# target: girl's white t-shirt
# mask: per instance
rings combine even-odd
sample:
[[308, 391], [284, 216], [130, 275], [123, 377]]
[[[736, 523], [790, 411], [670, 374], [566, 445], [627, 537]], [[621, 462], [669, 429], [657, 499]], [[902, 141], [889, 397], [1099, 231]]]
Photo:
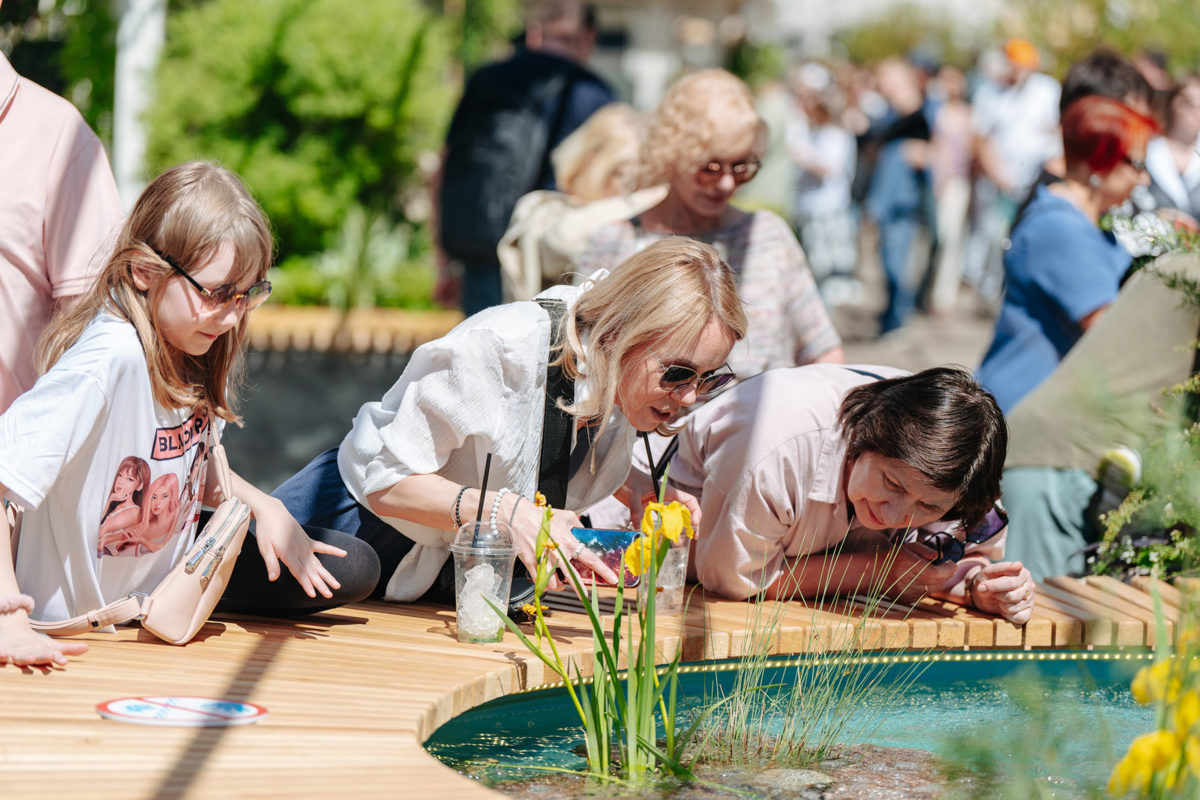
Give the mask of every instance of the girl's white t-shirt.
[[0, 484], [7, 488], [6, 498], [25, 507], [16, 562], [18, 586], [35, 600], [34, 620], [56, 621], [91, 611], [133, 592], [151, 592], [190, 545], [195, 531], [209, 445], [209, 419], [206, 413], [161, 407], [153, 397], [144, 353], [133, 325], [107, 312], [101, 312], [57, 363], [0, 417]]

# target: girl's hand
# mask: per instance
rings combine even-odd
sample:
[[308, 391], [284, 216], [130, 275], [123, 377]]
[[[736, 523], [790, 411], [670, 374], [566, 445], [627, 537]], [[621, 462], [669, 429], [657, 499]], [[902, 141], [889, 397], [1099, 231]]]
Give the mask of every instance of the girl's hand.
[[1031, 617], [1035, 602], [1035, 584], [1028, 570], [1019, 562], [997, 562], [984, 565], [968, 584], [968, 592], [971, 602], [980, 610], [1001, 616], [1015, 624], [1025, 624]]
[[87, 651], [88, 646], [86, 642], [54, 639], [42, 633], [33, 630], [29, 623], [27, 614], [22, 610], [0, 616], [0, 664], [11, 663], [18, 666], [41, 665], [65, 665], [68, 661], [67, 656], [79, 655]]
[[320, 553], [341, 557], [346, 556], [346, 551], [328, 544], [312, 540], [279, 500], [270, 497], [271, 502], [255, 509], [256, 526], [255, 535], [270, 581], [276, 580], [282, 571], [278, 562], [282, 561], [309, 597], [315, 597], [318, 592], [325, 598], [332, 598], [332, 589], [340, 588], [340, 584], [315, 555]]

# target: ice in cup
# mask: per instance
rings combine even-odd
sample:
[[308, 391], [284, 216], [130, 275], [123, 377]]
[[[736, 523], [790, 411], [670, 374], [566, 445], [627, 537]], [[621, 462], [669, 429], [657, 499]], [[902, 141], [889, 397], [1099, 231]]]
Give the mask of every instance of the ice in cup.
[[455, 564], [455, 592], [458, 642], [501, 642], [505, 626], [502, 618], [487, 601], [489, 600], [504, 613], [507, 609], [515, 556], [512, 535], [508, 525], [501, 522], [475, 521], [464, 524], [459, 528], [454, 542], [450, 548]]

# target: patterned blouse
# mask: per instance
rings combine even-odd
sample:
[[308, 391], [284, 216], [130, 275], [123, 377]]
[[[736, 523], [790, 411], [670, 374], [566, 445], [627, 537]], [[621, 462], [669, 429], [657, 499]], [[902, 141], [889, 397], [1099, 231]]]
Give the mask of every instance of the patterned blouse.
[[[748, 336], [735, 345], [729, 359], [730, 366], [742, 380], [771, 368], [804, 365], [841, 344], [841, 340], [822, 301], [804, 253], [787, 223], [772, 212], [761, 210], [748, 214], [732, 225], [692, 237], [713, 246], [733, 270], [748, 320]], [[613, 269], [630, 256], [670, 234], [646, 231], [636, 219], [609, 224], [592, 235], [578, 265], [579, 272], [586, 275], [598, 268]]]

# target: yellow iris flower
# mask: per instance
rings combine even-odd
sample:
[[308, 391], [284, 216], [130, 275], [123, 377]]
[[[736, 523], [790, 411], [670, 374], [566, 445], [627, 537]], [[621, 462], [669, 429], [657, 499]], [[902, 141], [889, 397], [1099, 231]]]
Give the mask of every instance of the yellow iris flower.
[[689, 539], [694, 537], [695, 533], [691, 523], [689, 510], [677, 501], [666, 503], [652, 502], [646, 508], [641, 524], [642, 536], [637, 537], [625, 552], [625, 565], [633, 575], [641, 575], [647, 568], [663, 536], [676, 545], [685, 532]]
[[[1140, 736], [1132, 742], [1127, 753], [1116, 765], [1111, 775], [1108, 788], [1110, 793], [1117, 797], [1121, 797], [1132, 791], [1143, 792], [1147, 790], [1156, 775], [1164, 772], [1175, 760], [1179, 754], [1179, 742], [1170, 732], [1159, 730]], [[1170, 788], [1174, 782], [1175, 770], [1167, 772], [1166, 787]]]

